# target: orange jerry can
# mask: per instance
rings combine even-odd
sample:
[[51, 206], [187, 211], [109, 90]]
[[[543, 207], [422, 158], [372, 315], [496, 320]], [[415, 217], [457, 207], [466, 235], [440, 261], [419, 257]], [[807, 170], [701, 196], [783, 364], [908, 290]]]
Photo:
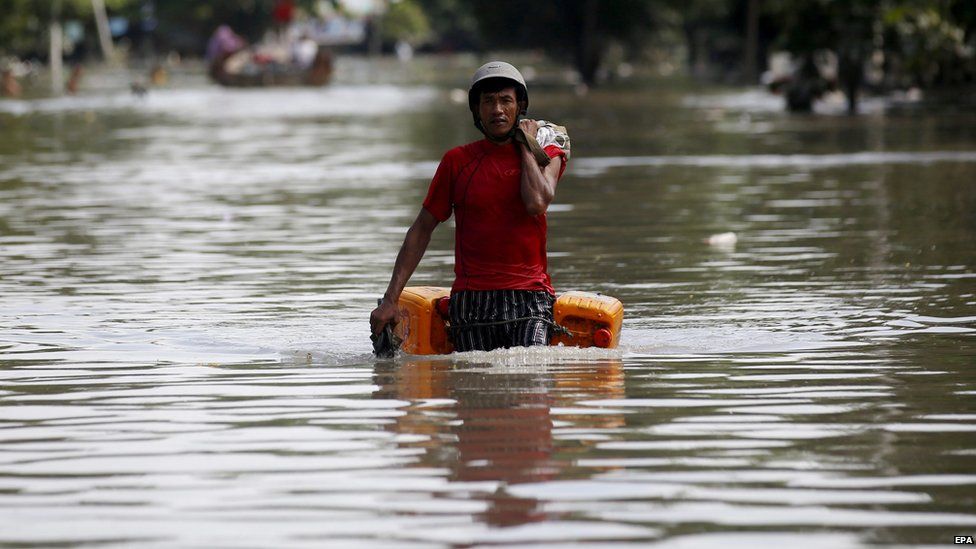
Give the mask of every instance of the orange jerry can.
[[618, 346], [624, 311], [622, 303], [614, 297], [588, 292], [570, 291], [559, 295], [554, 306], [554, 320], [556, 324], [567, 329], [570, 335], [556, 333], [550, 341], [550, 345], [557, 345], [561, 343], [567, 346], [586, 347], [614, 348]]
[[408, 287], [403, 290], [398, 301], [398, 319], [393, 331], [402, 341], [400, 349], [409, 354], [420, 355], [447, 354], [453, 351], [453, 346], [448, 337], [446, 328], [447, 318], [446, 304], [450, 294], [450, 289], [441, 287]]
[[[550, 345], [562, 344], [567, 346], [613, 348], [618, 346], [623, 317], [623, 305], [617, 298], [588, 292], [572, 291], [559, 295], [554, 306], [554, 322], [567, 329], [570, 335], [556, 333], [550, 341]], [[406, 353], [417, 355], [448, 354], [454, 351], [447, 329], [450, 289], [443, 287], [406, 287], [398, 300], [398, 320], [393, 333], [402, 340], [401, 349]]]

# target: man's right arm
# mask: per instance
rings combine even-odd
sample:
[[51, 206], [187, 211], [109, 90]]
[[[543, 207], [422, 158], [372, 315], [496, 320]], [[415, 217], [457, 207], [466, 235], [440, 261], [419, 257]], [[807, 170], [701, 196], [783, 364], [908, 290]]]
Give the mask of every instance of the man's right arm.
[[391, 280], [380, 304], [370, 315], [370, 323], [372, 332], [377, 335], [385, 325], [396, 321], [397, 304], [400, 294], [418, 265], [425, 252], [428, 245], [433, 231], [440, 222], [425, 208], [421, 208], [417, 217], [407, 232], [396, 259]]

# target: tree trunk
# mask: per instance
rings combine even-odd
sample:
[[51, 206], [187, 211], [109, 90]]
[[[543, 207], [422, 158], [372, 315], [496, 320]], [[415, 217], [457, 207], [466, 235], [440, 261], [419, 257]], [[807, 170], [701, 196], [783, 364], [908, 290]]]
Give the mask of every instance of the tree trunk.
[[846, 95], [848, 111], [849, 116], [857, 113], [857, 105], [859, 93], [863, 79], [864, 71], [864, 57], [861, 53], [861, 47], [848, 45], [840, 51], [838, 67], [838, 77], [840, 84]]
[[708, 66], [707, 30], [695, 24], [689, 24], [685, 23], [682, 28], [684, 33], [686, 45], [688, 49], [687, 56], [688, 70], [691, 75], [696, 78], [705, 78], [708, 74]]
[[104, 59], [110, 62], [114, 60], [114, 48], [108, 25], [108, 19], [106, 10], [104, 0], [92, 0], [92, 6], [99, 38], [100, 45]]
[[755, 84], [759, 81], [758, 66], [758, 47], [759, 39], [758, 32], [760, 9], [760, 0], [748, 0], [746, 12], [746, 40], [744, 53], [743, 74], [745, 81], [750, 84]]
[[594, 86], [597, 82], [597, 75], [603, 51], [602, 37], [600, 37], [597, 22], [599, 6], [597, 0], [583, 0], [578, 16], [577, 26], [579, 34], [576, 49], [576, 65], [583, 82], [588, 86]]
[[686, 21], [682, 26], [682, 30], [685, 38], [685, 44], [687, 48], [687, 56], [686, 60], [688, 73], [694, 75], [695, 73], [695, 62], [697, 58], [697, 43], [695, 40], [696, 29]]

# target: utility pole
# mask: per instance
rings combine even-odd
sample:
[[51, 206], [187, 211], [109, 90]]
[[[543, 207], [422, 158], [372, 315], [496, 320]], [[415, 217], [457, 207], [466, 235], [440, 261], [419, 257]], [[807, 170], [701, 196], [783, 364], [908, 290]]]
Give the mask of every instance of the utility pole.
[[63, 79], [63, 40], [62, 29], [60, 19], [61, 6], [62, 0], [52, 0], [52, 6], [51, 19], [49, 25], [50, 44], [49, 55], [49, 62], [51, 74], [51, 88], [54, 95], [61, 95], [64, 86]]
[[373, 5], [371, 19], [371, 33], [368, 39], [368, 56], [372, 58], [378, 58], [382, 53], [382, 36], [383, 18], [388, 8], [387, 4], [385, 0], [374, 0]]
[[113, 45], [109, 29], [107, 13], [105, 7], [104, 0], [92, 0], [92, 6], [98, 32], [100, 45], [104, 59], [109, 62], [113, 62], [115, 58]]

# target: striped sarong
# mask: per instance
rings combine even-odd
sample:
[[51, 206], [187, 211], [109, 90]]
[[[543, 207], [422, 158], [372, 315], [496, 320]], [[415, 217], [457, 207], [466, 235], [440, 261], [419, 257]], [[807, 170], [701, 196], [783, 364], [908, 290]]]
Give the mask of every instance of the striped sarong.
[[455, 292], [451, 297], [449, 311], [452, 338], [456, 351], [489, 350], [522, 346], [547, 345], [551, 336], [553, 317], [554, 296], [545, 291], [509, 290], [468, 291]]

